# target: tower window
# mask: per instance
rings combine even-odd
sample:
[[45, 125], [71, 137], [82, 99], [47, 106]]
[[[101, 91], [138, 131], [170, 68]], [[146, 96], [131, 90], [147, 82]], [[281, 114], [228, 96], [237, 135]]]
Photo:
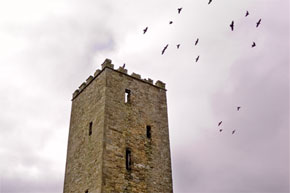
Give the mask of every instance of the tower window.
[[88, 189], [84, 192], [87, 193], [89, 192]]
[[92, 128], [93, 122], [90, 122], [89, 125], [89, 136], [93, 135], [92, 134]]
[[125, 89], [125, 103], [130, 103], [130, 95], [131, 91], [129, 89]]
[[130, 149], [126, 148], [126, 168], [129, 172], [131, 169], [132, 162], [131, 159], [131, 153]]
[[151, 139], [151, 126], [147, 125], [146, 128], [146, 135], [148, 139]]

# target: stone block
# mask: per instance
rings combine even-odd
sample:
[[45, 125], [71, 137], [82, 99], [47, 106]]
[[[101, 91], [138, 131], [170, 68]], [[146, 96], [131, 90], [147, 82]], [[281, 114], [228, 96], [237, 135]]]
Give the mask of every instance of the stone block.
[[113, 65], [111, 60], [109, 59], [105, 59], [105, 60], [102, 65], [102, 69], [105, 69], [103, 68], [108, 67], [114, 69], [114, 65]]
[[94, 77], [98, 76], [98, 74], [102, 71], [98, 69], [97, 69], [94, 74]]
[[161, 88], [165, 89], [165, 83], [161, 82], [163, 81], [158, 80], [155, 84], [157, 86]]
[[119, 71], [123, 73], [127, 74], [127, 69], [123, 68], [124, 67], [119, 67], [118, 70]]
[[131, 75], [131, 76], [136, 78], [141, 79], [141, 75], [138, 74], [133, 72]]
[[82, 91], [86, 86], [86, 82], [83, 82], [79, 87], [79, 91]]
[[87, 85], [88, 84], [93, 80], [93, 76], [89, 76], [86, 81]]

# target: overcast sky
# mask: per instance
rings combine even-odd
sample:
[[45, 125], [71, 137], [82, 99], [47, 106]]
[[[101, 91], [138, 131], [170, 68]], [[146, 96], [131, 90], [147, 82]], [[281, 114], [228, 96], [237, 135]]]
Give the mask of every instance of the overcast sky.
[[[0, 5], [0, 173], [0, 193], [62, 193], [71, 104], [71, 95], [86, 78], [94, 72], [106, 58], [110, 58], [117, 68], [125, 63], [129, 73], [135, 72], [141, 74], [143, 78], [159, 79], [166, 83], [169, 121], [174, 193], [285, 193], [289, 191], [289, 0], [213, 0], [209, 6], [207, 0], [153, 0], [141, 1], [119, 0], [48, 0], [1, 0]], [[233, 19], [236, 27], [232, 33], [229, 26]], [[161, 51], [166, 44], [170, 45], [162, 56]], [[256, 22], [261, 18], [261, 26], [256, 29]], [[143, 29], [148, 26], [148, 32], [143, 36]], [[183, 7], [181, 14], [177, 14], [178, 7]], [[200, 41], [196, 47], [194, 43], [198, 37]], [[250, 48], [254, 40], [257, 46]], [[237, 106], [241, 106], [240, 112], [236, 111]], [[245, 17], [247, 9], [251, 15]], [[176, 44], [181, 44], [180, 48], [176, 50]], [[195, 62], [196, 56], [200, 56], [199, 61]], [[223, 120], [220, 128], [216, 125]]]

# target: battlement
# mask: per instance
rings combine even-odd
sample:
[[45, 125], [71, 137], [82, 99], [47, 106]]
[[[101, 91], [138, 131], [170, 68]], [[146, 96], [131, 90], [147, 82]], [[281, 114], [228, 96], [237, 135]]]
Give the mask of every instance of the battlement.
[[97, 77], [107, 68], [111, 69], [117, 72], [124, 74], [133, 78], [151, 85], [155, 87], [157, 87], [161, 89], [166, 90], [165, 83], [159, 80], [158, 79], [155, 83], [155, 85], [153, 80], [149, 78], [147, 79], [142, 79], [140, 74], [139, 74], [132, 72], [130, 76], [128, 73], [128, 70], [121, 66], [117, 69], [114, 69], [114, 65], [110, 59], [105, 59], [105, 60], [101, 65], [102, 69], [97, 69], [94, 74], [94, 76], [90, 75], [86, 80], [86, 81], [81, 84], [78, 89], [74, 91], [72, 98], [73, 101], [90, 83]]

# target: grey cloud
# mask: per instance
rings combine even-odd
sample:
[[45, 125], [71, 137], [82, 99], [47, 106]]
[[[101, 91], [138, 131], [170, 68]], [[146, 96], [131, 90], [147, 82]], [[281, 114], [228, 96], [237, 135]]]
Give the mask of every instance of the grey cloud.
[[[126, 63], [130, 72], [134, 71], [148, 77], [165, 81], [167, 85], [174, 191], [178, 193], [193, 192], [208, 193], [269, 192], [285, 192], [289, 190], [289, 101], [289, 46], [285, 40], [289, 40], [289, 11], [285, 1], [268, 0], [262, 3], [258, 1], [234, 2], [230, 0], [216, 2], [210, 7], [204, 2], [147, 1], [141, 2], [121, 1], [76, 1], [62, 1], [67, 10], [57, 10], [38, 22], [2, 24], [1, 32], [20, 41], [14, 47], [21, 47], [24, 40], [24, 48], [14, 54], [7, 66], [0, 66], [6, 73], [1, 76], [1, 92], [0, 133], [0, 155], [5, 158], [0, 167], [1, 179], [1, 191], [18, 193], [31, 192], [62, 192], [66, 142], [68, 131], [71, 93], [95, 70], [106, 57], [113, 59], [115, 65]], [[226, 30], [233, 17], [239, 25], [235, 34]], [[250, 30], [258, 17], [263, 17], [261, 28]], [[224, 132], [220, 135], [215, 124], [222, 119]], [[165, 55], [160, 55], [161, 48], [167, 43], [171, 44]], [[185, 7], [181, 15], [176, 15], [176, 9], [179, 5]], [[191, 47], [196, 37], [200, 37], [200, 46]], [[245, 20], [243, 15], [248, 7], [252, 16]], [[247, 47], [255, 39], [258, 45], [254, 50]], [[194, 63], [193, 59], [197, 54], [201, 54], [200, 63]], [[148, 35], [143, 37], [142, 29], [149, 25]], [[177, 52], [174, 46], [176, 42], [181, 42], [181, 49]], [[174, 20], [174, 25], [169, 28], [167, 18]], [[240, 104], [242, 108], [238, 114], [234, 108]], [[233, 137], [230, 132], [233, 127], [238, 131]], [[62, 158], [58, 158], [58, 150], [63, 152]], [[128, 38], [133, 38], [128, 42], [124, 41]], [[14, 166], [21, 166], [22, 170]]]

